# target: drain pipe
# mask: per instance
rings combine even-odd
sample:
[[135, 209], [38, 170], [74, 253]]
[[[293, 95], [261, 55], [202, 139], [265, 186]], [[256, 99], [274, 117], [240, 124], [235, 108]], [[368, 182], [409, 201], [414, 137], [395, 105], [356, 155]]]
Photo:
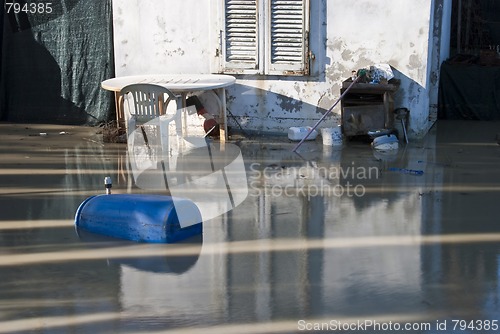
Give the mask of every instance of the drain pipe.
[[362, 77], [366, 75], [366, 73], [364, 72], [360, 72], [360, 75], [357, 76], [348, 87], [341, 95], [331, 108], [323, 115], [317, 123], [313, 126], [302, 140], [296, 145], [292, 151], [293, 152], [295, 152], [318, 126], [324, 119], [334, 108], [342, 99], [348, 92], [357, 81]]

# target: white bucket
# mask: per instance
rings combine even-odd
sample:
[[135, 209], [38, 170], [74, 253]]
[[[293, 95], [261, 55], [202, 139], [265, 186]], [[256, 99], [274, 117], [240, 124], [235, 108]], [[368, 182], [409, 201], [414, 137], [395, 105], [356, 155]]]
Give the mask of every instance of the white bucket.
[[338, 126], [334, 128], [325, 128], [321, 129], [321, 133], [323, 142], [323, 145], [328, 146], [340, 146], [343, 144], [343, 140], [340, 126]]

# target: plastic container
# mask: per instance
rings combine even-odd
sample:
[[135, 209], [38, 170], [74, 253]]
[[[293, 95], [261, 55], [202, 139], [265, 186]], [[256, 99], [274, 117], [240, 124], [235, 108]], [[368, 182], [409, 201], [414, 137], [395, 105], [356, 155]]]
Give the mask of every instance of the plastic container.
[[395, 135], [391, 134], [392, 135], [386, 135], [375, 138], [372, 143], [372, 147], [377, 150], [383, 151], [396, 150], [398, 149], [399, 145], [397, 137]]
[[372, 130], [368, 131], [368, 136], [372, 139], [374, 139], [381, 136], [388, 135], [392, 134], [393, 130], [391, 129], [374, 129], [376, 130]]
[[[290, 140], [299, 141], [305, 138], [305, 137], [309, 131], [313, 128], [311, 127], [290, 127], [288, 131], [288, 137]], [[314, 129], [309, 136], [308, 135], [307, 140], [314, 140], [317, 138], [318, 132]]]
[[328, 146], [339, 146], [343, 145], [343, 139], [342, 135], [341, 128], [342, 127], [338, 126], [334, 128], [325, 128], [321, 129], [321, 133], [323, 142], [323, 145]]
[[157, 243], [173, 243], [202, 233], [202, 220], [200, 212], [195, 204], [190, 200], [168, 196], [131, 194], [112, 194], [108, 195], [100, 195], [87, 198], [79, 207], [75, 215], [75, 224], [78, 229], [113, 237], [135, 241]]

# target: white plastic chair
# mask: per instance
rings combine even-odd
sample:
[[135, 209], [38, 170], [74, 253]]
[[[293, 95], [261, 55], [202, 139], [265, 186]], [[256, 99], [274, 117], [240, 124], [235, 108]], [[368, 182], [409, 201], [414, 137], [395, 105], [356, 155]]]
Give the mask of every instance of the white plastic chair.
[[[127, 130], [127, 138], [133, 146], [134, 137], [133, 134], [137, 127], [141, 127], [147, 123], [147, 125], [154, 125], [159, 127], [162, 150], [164, 154], [168, 154], [169, 123], [176, 120], [176, 128], [181, 129], [180, 107], [181, 96], [176, 95], [166, 88], [162, 86], [153, 84], [133, 84], [125, 87], [120, 91], [123, 101], [126, 110], [125, 115]], [[176, 112], [172, 115], [167, 116], [166, 112], [169, 103], [173, 101], [177, 103]], [[144, 128], [140, 129], [146, 137]], [[149, 138], [145, 137], [146, 144]]]
[[[140, 181], [138, 179], [142, 172], [149, 169], [154, 170], [163, 170], [170, 169], [173, 162], [170, 158], [170, 141], [169, 126], [172, 121], [175, 121], [175, 137], [182, 136], [181, 113], [181, 105], [182, 97], [174, 94], [169, 90], [163, 86], [152, 84], [132, 84], [123, 88], [120, 92], [126, 123], [128, 154], [128, 158], [133, 176], [136, 182], [149, 182], [147, 178]], [[157, 127], [160, 139], [158, 144], [158, 136], [149, 136], [146, 127], [152, 126]], [[174, 100], [177, 105], [174, 113], [167, 114], [167, 107]], [[160, 189], [165, 189], [166, 184], [157, 184], [156, 178], [152, 177], [152, 184]], [[136, 143], [136, 135], [143, 138], [140, 143]], [[167, 163], [168, 167], [164, 165]]]

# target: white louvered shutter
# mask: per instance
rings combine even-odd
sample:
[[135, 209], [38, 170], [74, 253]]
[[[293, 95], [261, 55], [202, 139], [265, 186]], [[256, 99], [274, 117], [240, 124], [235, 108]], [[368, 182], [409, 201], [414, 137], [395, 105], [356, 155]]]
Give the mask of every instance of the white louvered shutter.
[[223, 66], [223, 72], [228, 73], [256, 73], [259, 69], [259, 25], [258, 4], [258, 0], [225, 0], [225, 20], [223, 38], [222, 42], [223, 46], [223, 55], [224, 59]]
[[268, 40], [266, 44], [266, 70], [267, 74], [282, 75], [309, 75], [308, 56], [309, 0], [270, 0], [269, 7], [269, 13], [267, 22], [268, 30], [267, 32]]
[[308, 43], [309, 35], [309, 0], [222, 0], [221, 4], [223, 24], [220, 39], [220, 50], [217, 54], [219, 65], [218, 72], [232, 74], [298, 75], [309, 75], [309, 47]]

